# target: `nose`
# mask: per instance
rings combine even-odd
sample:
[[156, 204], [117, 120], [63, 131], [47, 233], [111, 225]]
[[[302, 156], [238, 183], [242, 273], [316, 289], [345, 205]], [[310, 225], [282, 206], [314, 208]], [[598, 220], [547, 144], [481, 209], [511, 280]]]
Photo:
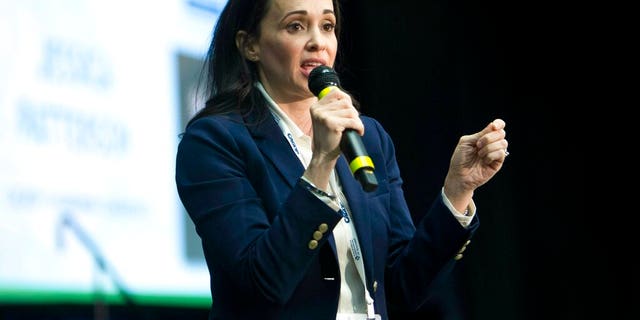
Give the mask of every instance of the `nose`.
[[322, 31], [320, 28], [316, 27], [314, 28], [310, 28], [309, 31], [309, 39], [306, 45], [306, 49], [310, 51], [317, 51], [322, 50], [326, 47], [327, 41], [326, 36]]

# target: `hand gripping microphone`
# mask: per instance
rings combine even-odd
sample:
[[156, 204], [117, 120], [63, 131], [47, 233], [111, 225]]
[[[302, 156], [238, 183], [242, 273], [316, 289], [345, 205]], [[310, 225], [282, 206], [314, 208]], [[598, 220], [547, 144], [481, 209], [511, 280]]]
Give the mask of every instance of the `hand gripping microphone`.
[[[353, 176], [358, 180], [362, 187], [367, 192], [373, 191], [377, 188], [378, 183], [374, 173], [374, 165], [365, 148], [358, 132], [352, 129], [346, 129], [343, 133], [340, 144], [340, 149], [347, 159]], [[327, 66], [318, 66], [311, 71], [309, 75], [308, 86], [311, 92], [320, 99], [324, 97], [333, 87], [340, 87], [340, 82], [337, 73], [331, 68]]]

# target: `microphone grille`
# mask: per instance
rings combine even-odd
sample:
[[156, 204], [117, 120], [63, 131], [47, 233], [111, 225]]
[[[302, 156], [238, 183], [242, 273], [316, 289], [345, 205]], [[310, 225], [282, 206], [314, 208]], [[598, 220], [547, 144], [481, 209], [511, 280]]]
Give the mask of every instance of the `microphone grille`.
[[308, 86], [310, 90], [314, 95], [318, 96], [321, 91], [327, 87], [332, 86], [340, 86], [339, 78], [336, 72], [331, 68], [327, 66], [322, 65], [315, 68], [310, 72], [308, 82]]

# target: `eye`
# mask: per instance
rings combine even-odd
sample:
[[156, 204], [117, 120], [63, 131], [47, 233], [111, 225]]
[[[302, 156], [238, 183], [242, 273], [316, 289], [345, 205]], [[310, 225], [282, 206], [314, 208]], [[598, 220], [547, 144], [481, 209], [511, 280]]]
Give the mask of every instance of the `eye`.
[[322, 25], [323, 30], [329, 32], [333, 32], [335, 29], [335, 24], [333, 23], [328, 22]]
[[292, 22], [287, 25], [286, 28], [288, 31], [293, 32], [299, 31], [304, 29], [304, 27], [301, 23], [296, 21], [297, 22]]

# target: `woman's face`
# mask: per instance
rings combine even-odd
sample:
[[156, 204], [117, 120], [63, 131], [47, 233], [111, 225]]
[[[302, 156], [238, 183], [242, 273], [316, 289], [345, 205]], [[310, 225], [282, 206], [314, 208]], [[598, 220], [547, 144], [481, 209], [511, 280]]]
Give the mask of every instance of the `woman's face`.
[[338, 46], [335, 32], [336, 20], [332, 0], [270, 0], [271, 4], [264, 18], [260, 24], [260, 33], [254, 48], [256, 54], [260, 80], [273, 99], [278, 102], [287, 102], [302, 98], [308, 98], [313, 95], [308, 88], [308, 76], [312, 69], [320, 65], [333, 66]]

